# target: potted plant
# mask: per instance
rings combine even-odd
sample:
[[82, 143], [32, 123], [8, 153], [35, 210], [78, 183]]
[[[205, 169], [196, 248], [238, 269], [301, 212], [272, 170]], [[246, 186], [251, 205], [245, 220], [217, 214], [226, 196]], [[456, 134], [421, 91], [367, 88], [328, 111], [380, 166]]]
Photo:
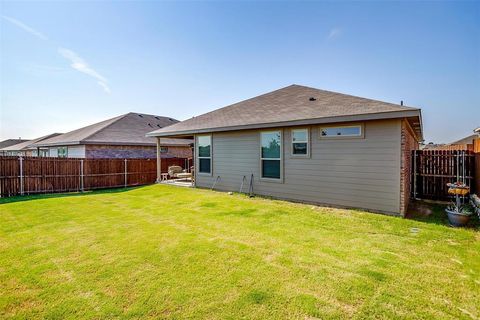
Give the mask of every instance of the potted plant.
[[470, 188], [464, 184], [460, 182], [446, 184], [449, 188], [448, 193], [454, 195], [455, 195], [455, 203], [448, 205], [446, 209], [447, 215], [451, 226], [457, 227], [461, 227], [466, 225], [469, 221], [470, 217], [473, 213], [473, 209], [467, 204], [461, 204], [460, 196], [465, 196], [469, 194]]
[[457, 227], [461, 227], [465, 226], [468, 222], [473, 212], [472, 208], [468, 205], [463, 205], [457, 206], [457, 204], [453, 203], [452, 204], [447, 206], [448, 207], [444, 210], [447, 212], [448, 219], [451, 226]]

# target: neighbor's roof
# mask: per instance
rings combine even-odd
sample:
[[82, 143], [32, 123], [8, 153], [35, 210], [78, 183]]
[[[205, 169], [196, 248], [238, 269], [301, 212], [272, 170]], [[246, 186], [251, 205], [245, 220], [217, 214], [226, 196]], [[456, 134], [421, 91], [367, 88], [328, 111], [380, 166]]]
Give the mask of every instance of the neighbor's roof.
[[477, 138], [478, 138], [478, 134], [475, 134], [468, 136], [457, 141], [448, 144], [452, 145], [469, 144], [473, 144], [473, 140]]
[[380, 119], [411, 117], [417, 135], [421, 138], [422, 134], [420, 109], [358, 97], [297, 85], [292, 85], [287, 87], [268, 93], [219, 109], [149, 133], [148, 136], [178, 136], [206, 132], [225, 131], [262, 128], [291, 125], [299, 125]]
[[30, 141], [27, 139], [9, 139], [1, 141], [0, 142], [0, 151], [3, 148], [18, 144], [26, 141]]
[[35, 139], [29, 140], [1, 149], [3, 151], [19, 151], [24, 150], [31, 149], [33, 145], [39, 142], [41, 142], [47, 139], [61, 135], [61, 133], [54, 133], [52, 134], [46, 135]]
[[[129, 145], [156, 145], [155, 140], [150, 137], [146, 137], [146, 133], [150, 132], [156, 128], [162, 128], [179, 122], [178, 120], [167, 117], [136, 113], [131, 112], [111, 119], [100, 122], [75, 130], [71, 131], [50, 139], [42, 141], [35, 146], [54, 146], [84, 144]], [[162, 141], [162, 145], [186, 145], [191, 143], [191, 140], [185, 139], [165, 139], [168, 141]]]

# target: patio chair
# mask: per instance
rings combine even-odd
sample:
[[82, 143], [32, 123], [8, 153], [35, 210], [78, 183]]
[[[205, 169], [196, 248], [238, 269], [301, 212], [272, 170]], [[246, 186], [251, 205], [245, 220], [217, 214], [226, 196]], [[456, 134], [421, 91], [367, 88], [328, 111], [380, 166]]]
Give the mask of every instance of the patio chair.
[[183, 173], [183, 170], [181, 166], [169, 166], [168, 168], [168, 172], [169, 176], [173, 178], [177, 178], [177, 174], [182, 173]]

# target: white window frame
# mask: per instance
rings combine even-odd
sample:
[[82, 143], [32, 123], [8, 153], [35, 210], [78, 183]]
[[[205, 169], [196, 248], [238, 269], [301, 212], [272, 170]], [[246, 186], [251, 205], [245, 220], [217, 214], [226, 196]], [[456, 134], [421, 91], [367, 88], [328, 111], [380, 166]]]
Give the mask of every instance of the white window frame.
[[[291, 129], [291, 156], [293, 157], [306, 158], [310, 157], [310, 129], [308, 128], [294, 128], [296, 129]], [[306, 143], [307, 147], [307, 153], [305, 154], [295, 154], [294, 151], [294, 147], [293, 147], [295, 143]], [[297, 131], [306, 131], [306, 141], [294, 141], [294, 132]]]
[[[261, 131], [259, 135], [260, 160], [260, 180], [270, 182], [283, 182], [283, 132], [280, 128], [279, 130], [275, 130]], [[280, 157], [278, 158], [263, 158], [262, 155], [262, 134], [266, 134], [269, 133], [279, 133], [280, 135]], [[263, 160], [271, 160], [280, 161], [280, 176], [279, 178], [275, 178], [263, 177]]]
[[[322, 139], [350, 139], [354, 138], [355, 139], [364, 138], [364, 125], [362, 124], [354, 124], [350, 125], [337, 125], [321, 126], [319, 129], [319, 138]], [[334, 128], [356, 128], [357, 126], [360, 130], [360, 134], [350, 135], [343, 135], [327, 136], [323, 136], [322, 133], [323, 129]]]
[[[198, 162], [197, 168], [199, 169], [195, 171], [197, 171], [198, 175], [211, 176], [212, 176], [213, 172], [213, 165], [212, 156], [213, 150], [212, 135], [198, 135], [196, 136], [197, 142], [196, 150]], [[201, 157], [199, 152], [199, 148], [200, 146], [198, 142], [200, 137], [209, 137], [210, 141], [210, 156], [208, 157]], [[209, 159], [210, 161], [210, 172], [200, 172], [200, 159]]]
[[[64, 146], [65, 147], [57, 147], [57, 157], [60, 158], [68, 158], [68, 147]], [[60, 152], [59, 151], [60, 149], [64, 149], [65, 150], [65, 154], [62, 156], [60, 156]]]

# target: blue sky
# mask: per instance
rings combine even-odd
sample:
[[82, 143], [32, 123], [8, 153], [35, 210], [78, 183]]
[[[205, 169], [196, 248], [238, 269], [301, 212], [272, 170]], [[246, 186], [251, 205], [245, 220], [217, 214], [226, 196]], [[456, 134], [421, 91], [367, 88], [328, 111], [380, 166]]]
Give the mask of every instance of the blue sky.
[[294, 83], [396, 103], [404, 99], [405, 104], [422, 108], [426, 141], [448, 142], [470, 134], [474, 128], [480, 126], [480, 2], [183, 2], [179, 3], [169, 2], [1, 2], [0, 6], [0, 139], [17, 137], [32, 138], [54, 132], [64, 132], [130, 111], [169, 116], [181, 120]]

